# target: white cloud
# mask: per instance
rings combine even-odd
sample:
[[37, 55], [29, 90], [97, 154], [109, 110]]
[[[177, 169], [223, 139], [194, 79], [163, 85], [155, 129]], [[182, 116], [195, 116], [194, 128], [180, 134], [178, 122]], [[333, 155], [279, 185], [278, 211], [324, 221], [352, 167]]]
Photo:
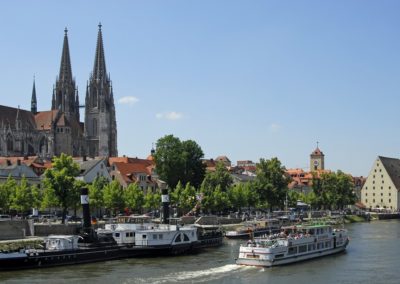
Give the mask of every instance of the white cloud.
[[131, 105], [129, 106], [133, 105], [139, 101], [139, 99], [133, 96], [127, 96], [123, 97], [122, 96], [119, 100], [118, 98], [118, 103], [120, 104]]
[[279, 131], [281, 127], [280, 125], [276, 123], [272, 123], [269, 127], [270, 131], [275, 132]]
[[160, 119], [173, 120], [178, 120], [184, 117], [182, 113], [175, 112], [173, 111], [171, 112], [157, 113], [156, 116], [156, 118]]

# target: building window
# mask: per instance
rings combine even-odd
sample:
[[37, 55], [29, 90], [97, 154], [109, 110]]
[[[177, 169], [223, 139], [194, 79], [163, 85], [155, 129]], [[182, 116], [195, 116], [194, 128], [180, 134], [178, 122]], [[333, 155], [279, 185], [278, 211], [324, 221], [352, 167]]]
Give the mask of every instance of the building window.
[[391, 203], [391, 199], [389, 199], [389, 203]]
[[381, 199], [381, 203], [383, 203], [383, 199]]
[[381, 168], [380, 170], [379, 168], [379, 172], [382, 172]]
[[391, 189], [391, 186], [389, 186], [389, 189]]
[[384, 180], [382, 180], [382, 183], [384, 183]]
[[368, 203], [368, 199], [365, 199], [365, 202]]
[[368, 188], [366, 185], [365, 189], [367, 190]]
[[375, 186], [373, 186], [373, 189], [375, 189]]
[[381, 178], [383, 178], [383, 175], [381, 175]]
[[389, 196], [391, 196], [391, 193], [389, 191]]
[[375, 180], [373, 180], [373, 184], [375, 184]]
[[375, 178], [375, 175], [373, 175], [373, 178]]
[[381, 196], [383, 196], [383, 193], [381, 193]]
[[382, 191], [383, 190], [383, 186], [381, 186]]
[[373, 203], [375, 203], [375, 199], [373, 199]]
[[375, 196], [375, 193], [373, 193], [373, 196]]
[[366, 194], [365, 192], [365, 196], [368, 196], [367, 192]]

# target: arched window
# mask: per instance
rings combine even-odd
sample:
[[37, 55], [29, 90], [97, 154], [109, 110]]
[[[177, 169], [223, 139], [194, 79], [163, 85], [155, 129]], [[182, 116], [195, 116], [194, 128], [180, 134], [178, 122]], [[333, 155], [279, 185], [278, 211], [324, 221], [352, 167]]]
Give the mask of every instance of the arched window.
[[45, 137], [42, 137], [39, 144], [39, 152], [42, 154], [47, 154], [47, 145]]

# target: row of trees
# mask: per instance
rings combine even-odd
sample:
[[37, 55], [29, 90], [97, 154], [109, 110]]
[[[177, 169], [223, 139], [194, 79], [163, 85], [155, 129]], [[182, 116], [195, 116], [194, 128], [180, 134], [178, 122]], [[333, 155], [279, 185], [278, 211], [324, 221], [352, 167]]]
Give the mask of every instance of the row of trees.
[[[191, 211], [218, 212], [230, 210], [239, 211], [243, 208], [271, 209], [284, 209], [286, 199], [289, 206], [294, 206], [298, 199], [310, 204], [313, 208], [330, 209], [342, 208], [348, 204], [354, 204], [355, 198], [351, 177], [340, 171], [336, 173], [325, 173], [313, 179], [313, 192], [306, 195], [287, 190], [291, 178], [285, 174], [285, 169], [277, 158], [268, 159], [261, 159], [257, 165], [256, 177], [253, 181], [245, 183], [234, 183], [232, 177], [225, 166], [221, 163], [217, 164], [215, 171], [205, 173], [205, 167], [202, 162], [203, 152], [196, 142], [191, 140], [181, 141], [171, 134], [159, 139], [157, 143], [157, 149], [154, 155], [157, 173], [162, 180], [166, 181], [169, 186], [172, 206], [176, 207], [180, 214], [185, 214]], [[14, 209], [19, 212], [25, 212], [32, 208], [61, 208], [63, 221], [69, 209], [77, 209], [80, 205], [80, 188], [88, 186], [91, 208], [100, 215], [104, 207], [115, 214], [123, 210], [140, 213], [158, 209], [160, 205], [160, 192], [144, 191], [135, 184], [131, 184], [124, 189], [115, 181], [109, 182], [105, 178], [99, 177], [90, 185], [86, 185], [81, 181], [75, 178], [79, 173], [79, 166], [73, 162], [72, 157], [63, 154], [53, 159], [53, 168], [45, 171], [43, 184], [42, 191], [35, 186], [29, 186], [24, 177], [18, 185], [13, 179], [9, 178], [6, 183], [0, 185], [0, 207], [4, 210]]]

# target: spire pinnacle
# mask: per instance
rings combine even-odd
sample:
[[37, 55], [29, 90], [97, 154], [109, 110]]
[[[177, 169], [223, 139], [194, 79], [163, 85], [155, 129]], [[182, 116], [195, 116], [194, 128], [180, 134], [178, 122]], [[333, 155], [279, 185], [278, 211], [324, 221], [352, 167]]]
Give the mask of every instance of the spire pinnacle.
[[98, 26], [99, 27], [97, 41], [96, 52], [94, 65], [93, 72], [93, 78], [96, 79], [102, 80], [103, 78], [107, 76], [106, 68], [104, 51], [102, 35], [102, 29], [101, 31], [102, 26], [100, 22]]
[[33, 87], [32, 91], [31, 104], [31, 112], [34, 114], [38, 113], [37, 112], [37, 100], [36, 96], [35, 81], [35, 74], [34, 76]]
[[67, 34], [68, 30], [66, 27], [64, 31], [65, 32], [64, 37], [63, 47], [61, 60], [59, 78], [60, 81], [68, 81], [68, 82], [72, 81], [72, 72], [70, 56], [69, 49], [68, 38]]

